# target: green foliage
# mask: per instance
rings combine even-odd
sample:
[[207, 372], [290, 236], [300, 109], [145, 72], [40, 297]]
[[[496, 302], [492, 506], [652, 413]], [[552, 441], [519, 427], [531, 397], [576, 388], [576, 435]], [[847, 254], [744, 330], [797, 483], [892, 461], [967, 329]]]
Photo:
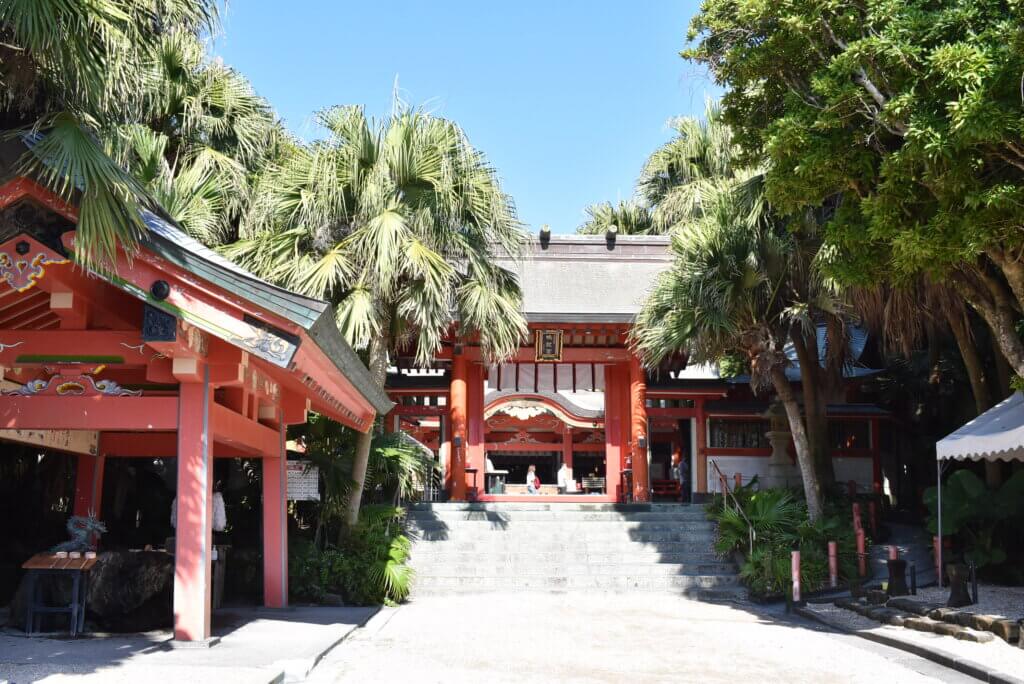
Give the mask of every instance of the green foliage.
[[[983, 481], [970, 470], [963, 469], [955, 472], [943, 483], [942, 498], [942, 534], [957, 537], [963, 542], [965, 559], [974, 562], [980, 567], [1005, 563], [1007, 559], [1006, 547], [1010, 539], [1007, 535], [1024, 523], [1024, 471], [1018, 471], [996, 491], [989, 490]], [[935, 486], [924, 491], [924, 503], [929, 509], [928, 529], [933, 533], [938, 533], [938, 492]]]
[[718, 82], [728, 87], [722, 99], [723, 115], [747, 161], [767, 164], [766, 196], [776, 209], [789, 214], [831, 206], [826, 239], [834, 254], [828, 269], [846, 284], [866, 285], [882, 280], [899, 284], [923, 274], [952, 284], [997, 332], [1005, 335], [999, 342], [1018, 374], [1024, 366], [1024, 346], [1012, 329], [1024, 302], [1024, 272], [1019, 265], [1024, 248], [1024, 121], [1021, 115], [1020, 75], [1024, 72], [1024, 7], [1019, 0], [880, 0], [869, 2], [798, 0], [783, 3], [758, 0], [705, 0], [692, 22], [685, 57], [709, 67]]
[[373, 121], [360, 106], [339, 106], [321, 112], [318, 121], [330, 136], [308, 145], [290, 145], [279, 162], [260, 175], [256, 189], [256, 202], [243, 227], [242, 240], [227, 247], [224, 253], [258, 274], [302, 293], [334, 302], [339, 328], [354, 347], [371, 349], [370, 369], [382, 385], [386, 350], [415, 341], [418, 361], [431, 361], [454, 324], [460, 331], [477, 333], [487, 356], [502, 359], [517, 350], [527, 328], [519, 308], [521, 294], [515, 275], [495, 262], [498, 251], [518, 255], [526, 239], [510, 199], [502, 190], [495, 171], [454, 122], [402, 106], [383, 122]]
[[206, 35], [218, 26], [218, 4], [212, 0], [169, 0], [157, 3], [146, 0], [6, 0], [0, 8], [0, 123], [5, 135], [32, 132], [36, 141], [33, 151], [23, 158], [23, 172], [36, 173], [53, 189], [69, 199], [76, 190], [81, 192], [76, 259], [93, 267], [108, 267], [118, 244], [133, 249], [144, 230], [138, 217], [139, 207], [149, 205], [149, 199], [127, 172], [105, 157], [102, 141], [111, 139], [119, 125], [146, 120], [151, 102], [148, 97], [150, 68], [157, 61], [165, 31], [172, 30], [195, 36]]
[[746, 520], [732, 507], [722, 507], [720, 501], [713, 501], [708, 507], [709, 518], [716, 521], [719, 526], [715, 549], [722, 556], [738, 551], [744, 558], [740, 568], [741, 578], [753, 593], [764, 596], [785, 594], [791, 585], [791, 551], [799, 549], [801, 553], [801, 583], [806, 592], [813, 592], [824, 588], [828, 580], [828, 541], [837, 541], [841, 578], [853, 578], [856, 572], [855, 537], [846, 515], [830, 509], [817, 522], [808, 520], [806, 504], [792, 490], [777, 488], [755, 490], [749, 487], [737, 489], [740, 504], [755, 533], [753, 552], [749, 550], [748, 526]]
[[660, 232], [655, 228], [651, 211], [645, 206], [634, 201], [620, 201], [617, 206], [613, 206], [610, 202], [606, 202], [592, 205], [586, 208], [588, 219], [577, 230], [578, 234], [603, 235], [612, 225], [616, 227], [618, 234], [625, 235], [654, 234]]
[[291, 595], [300, 600], [320, 601], [326, 592], [338, 594], [349, 604], [364, 605], [393, 604], [405, 600], [411, 589], [414, 573], [408, 565], [410, 542], [402, 533], [401, 522], [404, 516], [404, 509], [385, 506], [367, 506], [362, 510], [359, 524], [347, 532], [337, 545], [321, 550], [307, 539], [297, 538], [290, 543], [289, 580]]

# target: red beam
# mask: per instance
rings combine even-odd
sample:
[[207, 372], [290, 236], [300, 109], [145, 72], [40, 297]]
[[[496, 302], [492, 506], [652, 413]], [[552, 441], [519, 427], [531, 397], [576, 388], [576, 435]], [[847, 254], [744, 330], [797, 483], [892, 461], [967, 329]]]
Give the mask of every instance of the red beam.
[[[177, 437], [175, 432], [105, 432], [100, 435], [99, 452], [104, 455], [114, 457], [141, 458], [173, 458], [177, 456]], [[251, 450], [242, 450], [215, 440], [213, 449], [215, 458], [243, 458], [253, 456]]]
[[277, 431], [250, 419], [222, 405], [214, 403], [211, 408], [211, 419], [212, 433], [215, 440], [232, 447], [265, 456], [274, 457], [280, 456], [280, 435]]
[[5, 396], [0, 402], [0, 427], [12, 429], [60, 429], [129, 431], [135, 430], [150, 431], [172, 430], [177, 428], [178, 398], [173, 396], [143, 397], [94, 396], [88, 397], [64, 396]]
[[74, 356], [78, 357], [99, 356], [114, 356], [123, 358], [125, 365], [144, 365], [151, 360], [155, 352], [143, 346], [140, 330], [117, 331], [45, 330], [20, 330], [0, 329], [0, 366], [8, 367], [32, 365], [17, 361], [18, 357], [33, 356]]
[[[564, 347], [562, 351], [562, 358], [558, 363], [613, 363], [629, 361], [631, 354], [629, 350], [623, 347]], [[509, 359], [504, 360], [505, 363], [536, 363], [535, 350], [531, 347], [521, 347], [517, 354]], [[484, 360], [480, 347], [465, 347], [463, 354], [467, 361], [480, 362]]]

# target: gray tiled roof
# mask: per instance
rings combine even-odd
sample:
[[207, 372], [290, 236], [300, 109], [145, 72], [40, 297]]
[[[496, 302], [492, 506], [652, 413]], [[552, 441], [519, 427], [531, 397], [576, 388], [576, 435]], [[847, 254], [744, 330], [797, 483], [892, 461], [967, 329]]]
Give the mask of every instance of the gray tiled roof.
[[523, 311], [530, 322], [630, 322], [639, 310], [645, 296], [659, 273], [670, 265], [669, 238], [665, 236], [619, 236], [611, 249], [603, 236], [553, 235], [545, 249], [535, 237], [530, 243], [525, 257], [518, 262], [506, 257], [498, 257], [497, 262], [517, 273], [524, 293]]

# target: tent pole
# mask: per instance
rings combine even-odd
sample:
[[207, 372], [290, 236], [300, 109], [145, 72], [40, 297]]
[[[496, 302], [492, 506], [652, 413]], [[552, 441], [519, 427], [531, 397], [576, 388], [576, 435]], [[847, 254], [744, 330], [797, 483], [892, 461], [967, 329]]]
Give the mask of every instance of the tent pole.
[[937, 469], [937, 487], [938, 517], [937, 524], [938, 542], [936, 551], [937, 557], [937, 570], [938, 574], [937, 581], [940, 588], [943, 586], [942, 576], [943, 562], [942, 509], [942, 484], [941, 480], [942, 464], [942, 460], [936, 459]]

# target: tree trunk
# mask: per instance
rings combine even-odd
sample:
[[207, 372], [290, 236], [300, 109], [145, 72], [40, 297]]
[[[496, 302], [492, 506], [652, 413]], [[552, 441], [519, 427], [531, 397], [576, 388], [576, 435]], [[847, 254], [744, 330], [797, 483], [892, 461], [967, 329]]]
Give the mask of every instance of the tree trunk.
[[1011, 369], [994, 335], [990, 333], [990, 344], [993, 356], [995, 369], [997, 395], [997, 399], [1000, 401], [1006, 398], [1012, 393], [1011, 380]]
[[[365, 482], [368, 461], [374, 430], [373, 426], [364, 433], [360, 433], [356, 440], [352, 475], [355, 485], [354, 489], [348, 504], [348, 513], [346, 519], [347, 526], [352, 528], [358, 521], [359, 514]], [[379, 387], [384, 388], [387, 374], [387, 342], [390, 336], [385, 325], [382, 333], [372, 340], [369, 347], [369, 369], [372, 378]]]
[[955, 312], [947, 312], [947, 319], [961, 355], [971, 386], [976, 408], [976, 413], [980, 414], [989, 409], [993, 405], [992, 394], [986, 375], [983, 363], [979, 355], [965, 316]]
[[995, 342], [999, 347], [1005, 359], [1016, 374], [1024, 377], [1024, 343], [1016, 330], [1016, 313], [1011, 296], [990, 276], [982, 276], [985, 280], [984, 287], [975, 282], [968, 274], [961, 273], [954, 277], [954, 284], [957, 290], [965, 299], [971, 307], [975, 309], [987, 324]]
[[808, 444], [816, 470], [817, 480], [823, 488], [831, 486], [835, 479], [828, 439], [827, 396], [824, 373], [820, 365], [818, 347], [816, 337], [812, 340], [805, 339], [801, 326], [796, 325], [791, 328], [791, 339], [794, 345], [801, 371], [801, 380]]
[[777, 394], [785, 409], [796, 450], [798, 464], [801, 471], [809, 517], [812, 522], [816, 521], [821, 517], [823, 509], [823, 497], [814, 462], [811, 454], [804, 422], [792, 387], [781, 366], [775, 366], [771, 372], [772, 381]]
[[[962, 358], [971, 386], [976, 408], [976, 415], [980, 415], [990, 408], [993, 404], [991, 388], [988, 383], [983, 363], [979, 355], [965, 315], [956, 312], [948, 311], [947, 319], [954, 336]], [[985, 461], [985, 478], [987, 486], [993, 490], [998, 489], [1002, 483], [1002, 470], [1000, 462]]]

